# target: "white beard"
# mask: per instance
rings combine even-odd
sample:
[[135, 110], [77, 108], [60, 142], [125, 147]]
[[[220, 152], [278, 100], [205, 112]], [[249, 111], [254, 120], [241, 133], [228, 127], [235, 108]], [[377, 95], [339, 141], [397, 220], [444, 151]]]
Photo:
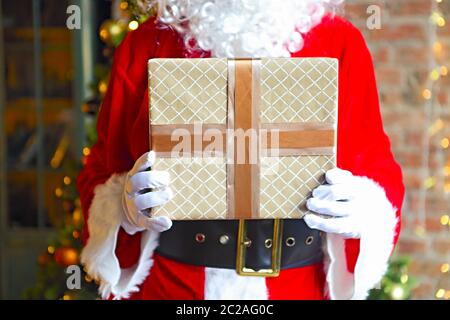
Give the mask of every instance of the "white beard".
[[159, 8], [159, 19], [163, 22], [171, 25], [183, 34], [187, 47], [193, 50], [198, 49], [211, 52], [214, 57], [285, 57], [302, 49], [303, 45], [303, 35], [320, 22], [327, 11], [332, 11], [344, 1], [342, 0], [207, 0], [157, 0]]

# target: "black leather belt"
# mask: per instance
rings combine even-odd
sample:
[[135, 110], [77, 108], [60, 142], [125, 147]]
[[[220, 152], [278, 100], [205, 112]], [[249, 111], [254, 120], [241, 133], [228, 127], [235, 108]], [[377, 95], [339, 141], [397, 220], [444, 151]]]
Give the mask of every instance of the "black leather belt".
[[278, 231], [276, 220], [265, 220], [249, 220], [245, 221], [231, 220], [174, 221], [171, 229], [160, 234], [159, 246], [155, 249], [157, 253], [165, 257], [181, 262], [189, 264], [210, 267], [237, 269], [239, 274], [253, 273], [264, 276], [277, 275], [276, 268], [281, 269], [295, 268], [309, 265], [319, 262], [323, 259], [321, 244], [321, 233], [308, 227], [302, 219], [294, 219], [278, 220], [279, 226]]

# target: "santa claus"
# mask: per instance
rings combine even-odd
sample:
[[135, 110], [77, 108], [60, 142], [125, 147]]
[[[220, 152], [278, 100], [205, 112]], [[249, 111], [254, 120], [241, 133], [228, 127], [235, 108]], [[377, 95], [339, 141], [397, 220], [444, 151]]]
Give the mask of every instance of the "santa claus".
[[[140, 1], [149, 7], [158, 6], [159, 14], [128, 34], [115, 53], [111, 78], [98, 119], [98, 141], [92, 149], [77, 184], [86, 221], [82, 259], [88, 273], [100, 282], [100, 293], [103, 298], [128, 299], [364, 299], [385, 273], [388, 259], [398, 238], [400, 225], [400, 210], [404, 194], [401, 171], [392, 155], [388, 138], [383, 130], [373, 67], [369, 51], [361, 34], [353, 25], [336, 14], [341, 0], [232, 0], [162, 0], [157, 1]], [[321, 215], [308, 214], [304, 219], [284, 220], [284, 228], [290, 232], [290, 239], [283, 240], [281, 272], [278, 277], [239, 276], [235, 271], [236, 252], [219, 257], [214, 249], [236, 240], [238, 224], [228, 221], [171, 221], [165, 217], [153, 218], [146, 215], [149, 208], [163, 205], [171, 199], [170, 181], [167, 172], [149, 171], [157, 155], [149, 150], [149, 122], [147, 62], [150, 58], [205, 57], [225, 57], [330, 57], [339, 59], [338, 168], [326, 173], [326, 184], [317, 187], [307, 203], [308, 209]], [[248, 253], [255, 265], [263, 264], [266, 258], [261, 248], [269, 244], [272, 220], [259, 220], [252, 223], [254, 253]], [[307, 244], [315, 235], [323, 244], [323, 248]], [[217, 236], [208, 236], [206, 230]]]

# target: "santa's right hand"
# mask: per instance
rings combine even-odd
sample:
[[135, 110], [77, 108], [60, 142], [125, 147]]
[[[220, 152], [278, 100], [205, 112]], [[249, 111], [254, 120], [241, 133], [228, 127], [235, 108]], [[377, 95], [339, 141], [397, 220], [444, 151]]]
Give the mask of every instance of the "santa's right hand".
[[168, 230], [172, 226], [172, 222], [169, 218], [164, 216], [156, 217], [151, 217], [151, 208], [163, 205], [172, 199], [173, 194], [169, 186], [170, 180], [170, 174], [166, 171], [147, 170], [153, 166], [156, 156], [153, 150], [142, 155], [135, 163], [132, 169], [128, 172], [123, 193], [123, 204], [125, 215], [125, 219], [123, 219], [122, 226], [127, 233], [131, 234], [148, 229], [160, 232]]

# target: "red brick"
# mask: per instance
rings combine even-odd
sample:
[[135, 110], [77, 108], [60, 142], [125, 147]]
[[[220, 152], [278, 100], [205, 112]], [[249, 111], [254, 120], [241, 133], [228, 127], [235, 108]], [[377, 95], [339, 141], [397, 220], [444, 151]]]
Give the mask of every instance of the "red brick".
[[399, 65], [406, 65], [418, 63], [425, 63], [430, 57], [430, 49], [422, 45], [411, 45], [407, 46], [403, 46], [396, 49], [395, 54], [395, 62]]
[[401, 92], [390, 90], [384, 90], [383, 86], [379, 84], [381, 83], [381, 81], [377, 81], [377, 83], [380, 88], [380, 102], [386, 105], [398, 105], [402, 103], [403, 101], [403, 97], [401, 93]]
[[419, 282], [416, 288], [413, 289], [412, 294], [415, 299], [430, 299], [434, 298], [434, 291], [433, 286], [429, 283]]
[[[411, 212], [419, 213], [422, 209], [422, 207], [421, 198], [420, 198], [418, 193], [414, 193], [410, 192], [406, 195], [408, 202], [408, 210]], [[405, 215], [404, 218], [405, 219], [409, 218], [409, 215]]]
[[425, 25], [414, 24], [412, 23], [407, 23], [399, 25], [386, 25], [386, 22], [381, 29], [377, 30], [372, 30], [368, 34], [367, 38], [373, 41], [388, 41], [415, 40], [423, 41], [425, 44], [427, 39], [427, 33]]
[[381, 67], [377, 69], [376, 70], [376, 77], [378, 86], [389, 86], [393, 85], [397, 86], [401, 84], [402, 79], [402, 75], [401, 70], [398, 69], [400, 68], [390, 67]]
[[372, 58], [375, 64], [375, 67], [379, 66], [381, 63], [385, 63], [389, 61], [390, 59], [390, 52], [388, 48], [386, 47], [379, 47], [377, 48], [373, 48], [369, 51], [371, 51]]
[[[439, 81], [440, 81], [440, 84], [448, 88], [448, 87], [450, 84], [450, 75], [446, 75], [448, 76], [441, 77]], [[450, 70], [450, 63], [447, 64], [447, 65]], [[450, 51], [450, 48], [449, 49]]]
[[423, 165], [422, 154], [417, 152], [403, 151], [405, 152], [400, 152], [396, 153], [396, 158], [399, 163], [403, 166], [406, 166], [410, 168], [418, 168], [422, 166]]
[[409, 129], [404, 129], [405, 141], [406, 145], [414, 145], [414, 146], [422, 148], [423, 147], [424, 137], [424, 130], [417, 130], [417, 127], [416, 129], [408, 128]]
[[397, 0], [395, 1], [389, 1], [387, 4], [387, 9], [389, 10], [390, 16], [428, 16], [431, 12], [431, 0]]
[[[387, 110], [386, 110], [382, 113], [383, 117], [383, 121], [390, 124], [393, 123], [395, 123], [400, 120], [401, 116], [401, 114], [391, 109]], [[380, 91], [382, 91], [381, 89]]]
[[419, 189], [421, 188], [423, 184], [423, 180], [420, 175], [416, 174], [418, 173], [413, 173], [403, 172], [403, 178], [404, 182], [407, 187], [408, 188]]
[[437, 157], [430, 157], [428, 161], [428, 167], [431, 169], [435, 169], [433, 170], [440, 169], [441, 169], [441, 165], [440, 161], [437, 161], [439, 160], [435, 158]]
[[[436, 239], [433, 243], [432, 245], [434, 250], [435, 250], [439, 253], [445, 255], [450, 253], [450, 239]], [[448, 227], [442, 226], [443, 228], [447, 228]]]
[[430, 217], [427, 217], [426, 220], [426, 227], [427, 231], [432, 232], [438, 232], [444, 229], [439, 219], [434, 218]]
[[443, 105], [447, 105], [449, 102], [449, 95], [448, 90], [440, 90], [437, 95], [437, 97], [439, 104]]
[[345, 8], [345, 15], [349, 20], [354, 21], [359, 20], [363, 20], [366, 15], [367, 6], [368, 5], [363, 3], [355, 4], [346, 3]]
[[399, 244], [399, 251], [403, 254], [411, 254], [424, 253], [426, 249], [425, 241], [409, 239], [408, 240], [402, 239], [400, 239]]
[[433, 196], [433, 194], [429, 194], [427, 198], [427, 214], [431, 214], [435, 213], [436, 215], [449, 214], [450, 205], [448, 199], [442, 199], [441, 197], [443, 196], [442, 192], [437, 192], [438, 196]]
[[425, 261], [418, 259], [412, 259], [410, 264], [408, 268], [408, 270], [411, 274], [415, 274], [424, 275], [432, 277], [438, 277], [442, 275], [440, 271], [440, 263], [436, 261]]

